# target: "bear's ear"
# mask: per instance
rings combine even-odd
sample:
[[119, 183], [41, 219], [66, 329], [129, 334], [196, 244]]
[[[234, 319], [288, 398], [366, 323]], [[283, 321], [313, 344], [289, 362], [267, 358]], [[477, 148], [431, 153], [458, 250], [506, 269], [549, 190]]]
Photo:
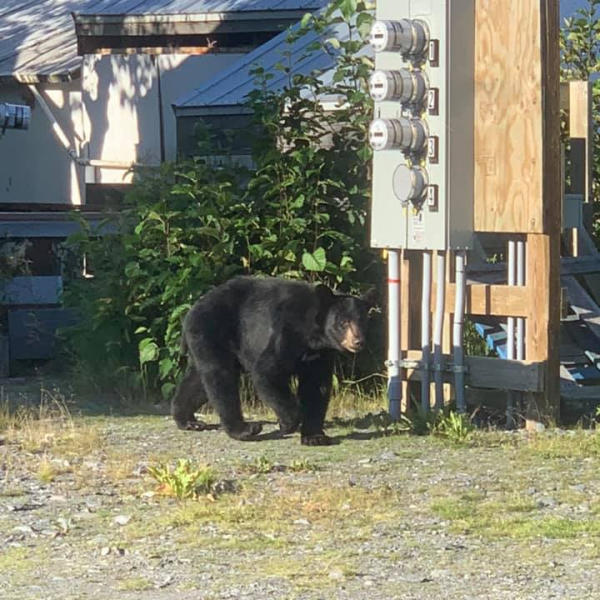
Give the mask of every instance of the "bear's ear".
[[375, 288], [372, 288], [366, 292], [362, 295], [360, 299], [367, 304], [369, 308], [373, 308], [377, 305], [378, 296], [377, 292]]
[[319, 284], [315, 286], [315, 291], [318, 299], [321, 304], [326, 305], [330, 304], [334, 298], [334, 294], [330, 288], [323, 284]]

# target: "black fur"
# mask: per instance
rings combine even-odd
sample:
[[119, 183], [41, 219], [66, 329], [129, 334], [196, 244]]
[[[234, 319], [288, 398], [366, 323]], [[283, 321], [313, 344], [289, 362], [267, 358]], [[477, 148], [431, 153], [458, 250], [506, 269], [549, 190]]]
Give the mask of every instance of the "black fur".
[[[194, 414], [207, 400], [217, 410], [224, 430], [233, 438], [243, 440], [251, 439], [261, 431], [261, 424], [245, 422], [241, 411], [238, 387], [241, 370], [249, 373], [258, 396], [276, 412], [282, 434], [292, 433], [301, 427], [302, 444], [325, 445], [332, 442], [324, 433], [323, 426], [330, 396], [335, 351], [357, 351], [363, 348], [368, 311], [372, 304], [369, 294], [362, 298], [335, 294], [326, 286], [273, 278], [238, 277], [214, 289], [201, 298], [189, 311], [183, 323], [182, 348], [188, 352], [188, 368], [172, 402], [172, 415], [180, 429], [202, 429], [205, 425], [195, 418]], [[298, 379], [298, 399], [291, 393], [290, 380], [295, 375]]]

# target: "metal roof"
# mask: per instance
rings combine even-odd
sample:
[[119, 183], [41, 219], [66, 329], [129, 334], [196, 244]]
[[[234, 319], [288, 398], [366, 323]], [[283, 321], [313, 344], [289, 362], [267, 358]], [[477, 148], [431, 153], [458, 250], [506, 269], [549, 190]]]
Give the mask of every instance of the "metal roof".
[[86, 2], [80, 2], [81, 10], [74, 10], [78, 14], [111, 15], [159, 14], [194, 14], [222, 12], [269, 11], [297, 10], [302, 9], [310, 10], [321, 7], [326, 3], [321, 0], [102, 0], [101, 6], [91, 9], [85, 6]]
[[69, 79], [77, 75], [81, 64], [81, 58], [77, 53], [77, 39], [72, 18], [79, 16], [95, 16], [100, 22], [105, 16], [152, 15], [193, 15], [198, 18], [221, 13], [224, 18], [236, 18], [230, 13], [240, 13], [240, 17], [249, 12], [311, 10], [322, 7], [326, 0], [3, 0], [0, 4], [0, 79], [8, 78], [26, 82]]
[[[172, 105], [177, 116], [188, 116], [208, 114], [230, 114], [243, 112], [248, 93], [255, 89], [258, 83], [252, 73], [258, 66], [271, 76], [265, 84], [268, 91], [276, 91], [284, 88], [288, 82], [290, 75], [301, 74], [319, 73], [322, 81], [327, 84], [331, 83], [335, 61], [335, 49], [325, 48], [326, 40], [334, 37], [340, 40], [348, 40], [348, 27], [343, 24], [332, 25], [324, 32], [320, 34], [310, 31], [289, 45], [287, 41], [290, 32], [298, 31], [299, 23], [280, 34], [251, 52], [189, 94], [181, 97]], [[282, 64], [290, 66], [289, 73], [277, 67]], [[367, 44], [359, 54], [367, 54], [371, 52]]]

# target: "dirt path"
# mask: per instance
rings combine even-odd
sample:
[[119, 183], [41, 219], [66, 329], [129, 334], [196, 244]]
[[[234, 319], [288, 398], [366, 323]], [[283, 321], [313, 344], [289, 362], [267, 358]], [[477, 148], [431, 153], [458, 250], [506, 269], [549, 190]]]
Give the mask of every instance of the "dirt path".
[[[461, 446], [429, 437], [387, 435], [379, 428], [358, 429], [350, 423], [328, 430], [339, 437], [341, 444], [326, 448], [301, 448], [297, 436], [250, 443], [231, 442], [222, 431], [180, 432], [163, 416], [121, 417], [88, 418], [27, 437], [26, 431], [0, 437], [0, 596], [1, 600], [115, 599], [125, 600], [250, 599], [501, 599], [600, 598], [600, 479], [600, 437], [586, 432], [550, 432], [530, 440], [523, 434], [480, 433]], [[159, 495], [146, 467], [184, 457], [213, 468], [219, 482], [213, 494], [186, 502]]]

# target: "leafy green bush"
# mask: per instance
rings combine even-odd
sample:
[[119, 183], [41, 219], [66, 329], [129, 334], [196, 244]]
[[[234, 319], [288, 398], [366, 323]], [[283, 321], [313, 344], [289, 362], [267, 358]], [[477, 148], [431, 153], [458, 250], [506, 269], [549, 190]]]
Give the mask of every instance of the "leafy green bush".
[[[356, 0], [337, 0], [327, 12], [304, 19], [300, 33], [313, 29], [326, 36], [329, 26], [345, 27], [350, 34], [348, 40], [331, 39], [322, 50], [335, 53], [335, 66], [331, 85], [325, 85], [316, 74], [290, 77], [289, 85], [281, 92], [265, 92], [263, 84], [270, 74], [256, 70], [257, 91], [250, 94], [249, 103], [255, 122], [254, 169], [246, 170], [237, 165], [213, 166], [209, 132], [200, 132], [198, 158], [164, 166], [158, 171], [139, 173], [122, 211], [113, 217], [115, 233], [98, 237], [86, 227], [69, 241], [73, 251], [85, 255], [95, 277], [71, 281], [65, 292], [65, 304], [79, 308], [83, 318], [81, 324], [66, 334], [71, 356], [78, 369], [100, 383], [137, 382], [148, 392], [159, 391], [168, 398], [180, 373], [179, 342], [182, 316], [202, 293], [237, 274], [262, 274], [321, 281], [348, 292], [382, 282], [381, 260], [368, 246], [366, 223], [370, 183], [367, 132], [372, 106], [365, 83], [373, 63], [358, 54], [371, 18], [364, 3]], [[382, 363], [380, 338], [376, 341], [369, 368], [378, 368]], [[339, 109], [327, 112], [319, 100], [336, 94]]]

